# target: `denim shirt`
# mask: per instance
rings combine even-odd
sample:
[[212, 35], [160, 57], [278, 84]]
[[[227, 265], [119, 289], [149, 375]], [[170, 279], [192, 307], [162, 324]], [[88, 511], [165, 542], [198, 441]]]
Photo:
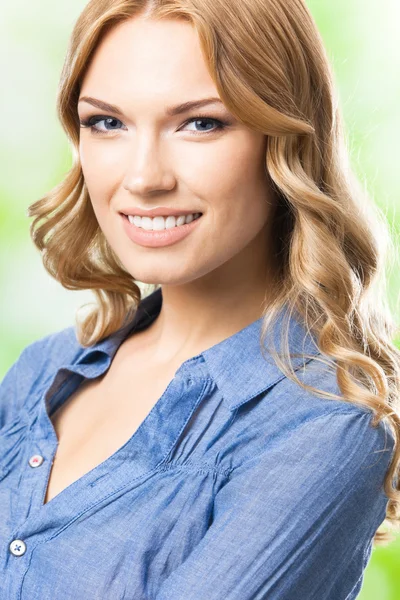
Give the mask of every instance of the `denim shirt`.
[[[372, 412], [351, 403], [306, 391], [283, 375], [271, 357], [267, 362], [259, 349], [262, 318], [182, 364], [142, 424], [117, 451], [44, 504], [45, 492], [58, 442], [50, 417], [86, 379], [98, 377], [108, 369], [116, 351], [126, 336], [147, 326], [157, 317], [163, 302], [160, 288], [142, 300], [134, 319], [114, 334], [87, 349], [78, 344], [74, 326], [58, 331], [27, 345], [0, 383], [0, 599], [14, 600], [349, 600], [357, 597], [363, 581], [363, 572], [371, 556], [373, 536], [384, 518], [388, 500], [382, 488], [395, 440], [386, 425], [371, 426]], [[301, 381], [328, 392], [340, 394], [335, 374], [316, 359], [319, 351], [307, 331], [290, 315], [290, 352], [308, 352], [315, 358], [291, 360]], [[134, 381], [131, 401], [135, 402]]]

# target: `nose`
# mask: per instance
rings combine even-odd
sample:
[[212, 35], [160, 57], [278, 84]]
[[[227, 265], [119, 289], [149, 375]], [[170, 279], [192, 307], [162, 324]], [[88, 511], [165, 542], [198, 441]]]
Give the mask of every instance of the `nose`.
[[169, 191], [175, 187], [176, 183], [176, 179], [160, 146], [159, 140], [151, 139], [149, 135], [148, 137], [140, 139], [136, 137], [133, 155], [129, 157], [123, 184], [124, 189], [136, 195], [148, 195], [157, 192], [162, 192]]

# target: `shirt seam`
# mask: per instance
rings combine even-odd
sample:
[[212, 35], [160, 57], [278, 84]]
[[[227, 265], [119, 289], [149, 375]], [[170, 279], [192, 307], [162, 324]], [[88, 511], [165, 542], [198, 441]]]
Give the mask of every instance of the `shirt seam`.
[[[352, 594], [364, 576], [365, 568], [364, 569], [360, 575], [356, 582], [344, 600], [348, 600], [350, 599]], [[371, 544], [371, 543], [372, 542], [368, 543], [364, 549], [363, 554], [363, 564], [365, 564], [366, 560], [366, 556], [369, 548]]]
[[[335, 414], [343, 414], [360, 415], [365, 414], [370, 415], [370, 411], [361, 409], [345, 409], [339, 408], [331, 411], [318, 416], [308, 421], [307, 420], [307, 424], [315, 423], [314, 422], [324, 418], [328, 415]], [[260, 451], [255, 454], [252, 454], [250, 458], [248, 458], [247, 462], [252, 461], [257, 458], [261, 455], [266, 451], [266, 447], [264, 445]], [[245, 464], [246, 460], [245, 458], [240, 464], [232, 467], [229, 474], [229, 477], [239, 468]], [[298, 422], [296, 424], [284, 433], [287, 433], [298, 427]], [[235, 410], [238, 412], [238, 409]]]
[[[137, 480], [145, 479], [152, 475], [154, 475], [165, 470], [168, 470], [167, 465], [159, 464], [149, 471], [136, 477], [135, 477], [117, 488], [111, 491], [105, 496], [98, 499], [80, 511], [66, 523], [64, 523], [61, 527], [44, 539], [38, 541], [34, 547], [32, 547], [32, 554], [36, 547], [53, 539], [62, 533], [66, 529], [67, 529], [84, 514], [118, 493], [126, 487], [127, 487]], [[178, 470], [184, 470], [187, 468], [185, 465], [173, 466], [171, 470], [175, 467]], [[224, 470], [216, 468], [216, 469], [211, 468], [206, 472], [218, 471], [222, 472]], [[197, 469], [195, 466], [193, 470]]]
[[187, 465], [183, 464], [169, 463], [165, 463], [160, 465], [157, 471], [162, 472], [171, 470], [184, 471], [206, 474], [209, 473], [221, 474], [225, 476], [229, 475], [232, 469], [228, 467], [227, 468], [221, 467], [208, 467], [207, 465], [193, 464]]

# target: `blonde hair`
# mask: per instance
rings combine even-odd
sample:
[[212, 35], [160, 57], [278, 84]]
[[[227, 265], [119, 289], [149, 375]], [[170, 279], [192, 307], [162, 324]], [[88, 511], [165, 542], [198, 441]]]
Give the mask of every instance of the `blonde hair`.
[[[34, 217], [31, 227], [32, 240], [40, 251], [46, 270], [68, 290], [93, 289], [96, 301], [93, 310], [77, 323], [77, 337], [83, 346], [89, 346], [112, 334], [133, 317], [141, 298], [141, 289], [113, 252], [98, 225], [85, 184], [79, 158], [79, 124], [77, 105], [81, 83], [89, 63], [102, 37], [117, 24], [140, 14], [153, 19], [182, 18], [196, 28], [210, 72], [223, 102], [238, 120], [267, 136], [266, 168], [278, 200], [273, 233], [280, 281], [264, 314], [262, 339], [270, 329], [284, 304], [298, 315], [315, 335], [321, 353], [332, 358], [336, 367], [338, 384], [344, 400], [374, 411], [374, 426], [384, 419], [393, 432], [395, 447], [384, 485], [389, 500], [384, 524], [395, 529], [400, 521], [400, 482], [392, 480], [398, 473], [400, 458], [400, 352], [393, 343], [396, 328], [386, 298], [385, 283], [389, 233], [385, 220], [368, 196], [351, 170], [332, 71], [319, 32], [303, 0], [91, 0], [80, 15], [73, 30], [61, 76], [57, 101], [58, 116], [72, 145], [73, 165], [60, 184], [28, 208], [28, 215]], [[283, 353], [283, 360], [274, 352], [276, 362], [285, 374], [305, 389], [326, 396], [326, 392], [303, 384], [292, 371], [289, 352]], [[377, 531], [374, 544], [386, 543], [394, 539], [388, 531]], [[288, 326], [281, 330], [286, 349]]]

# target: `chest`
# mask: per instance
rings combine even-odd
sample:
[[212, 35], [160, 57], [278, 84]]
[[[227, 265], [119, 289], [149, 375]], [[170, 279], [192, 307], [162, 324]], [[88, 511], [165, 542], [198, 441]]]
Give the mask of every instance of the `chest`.
[[94, 380], [86, 380], [61, 406], [50, 418], [57, 435], [58, 443], [48, 482], [44, 503], [48, 502], [68, 486], [111, 456], [129, 440], [147, 416], [163, 393], [174, 374], [171, 370], [156, 373], [147, 368], [125, 370], [115, 365], [106, 374]]

